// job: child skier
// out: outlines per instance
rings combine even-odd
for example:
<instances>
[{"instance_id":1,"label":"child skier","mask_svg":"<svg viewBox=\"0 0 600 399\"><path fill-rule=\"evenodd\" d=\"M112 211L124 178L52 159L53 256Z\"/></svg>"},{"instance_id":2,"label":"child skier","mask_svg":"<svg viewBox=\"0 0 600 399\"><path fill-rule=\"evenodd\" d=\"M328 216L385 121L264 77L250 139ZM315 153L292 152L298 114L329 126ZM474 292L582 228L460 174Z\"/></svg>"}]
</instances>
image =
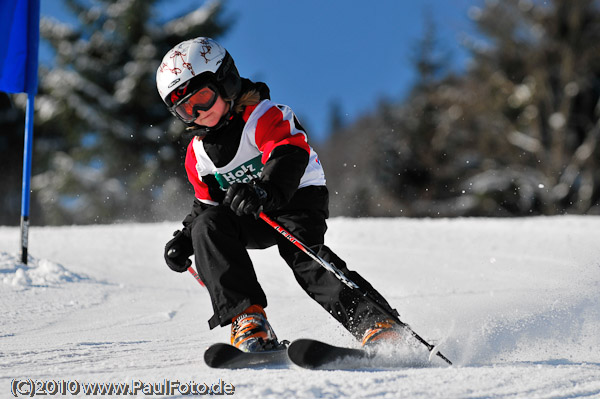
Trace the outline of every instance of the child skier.
<instances>
[{"instance_id":1,"label":"child skier","mask_svg":"<svg viewBox=\"0 0 600 399\"><path fill-rule=\"evenodd\" d=\"M372 306L361 296L315 262L257 216L262 210L325 260L333 264L392 313L398 315L373 287L358 274L347 269L345 262L323 244L328 214L328 194L323 170L315 152L308 144L306 132L290 108L271 101L268 86L241 78L230 54L213 39L200 37L179 44L166 54L157 70L157 85L159 93L169 110L189 127L194 136L187 148L185 167L196 196L191 213L183 220L183 226L165 246L165 262L175 272L184 272L191 265L190 256L195 255L196 270L209 291L214 313L208 322L210 328L231 325L231 344L247 352L273 349L281 346L263 311L268 302L257 278L247 250L277 246L280 254L292 270L300 286L364 345L402 338L401 327Z\"/></svg>"}]
</instances>

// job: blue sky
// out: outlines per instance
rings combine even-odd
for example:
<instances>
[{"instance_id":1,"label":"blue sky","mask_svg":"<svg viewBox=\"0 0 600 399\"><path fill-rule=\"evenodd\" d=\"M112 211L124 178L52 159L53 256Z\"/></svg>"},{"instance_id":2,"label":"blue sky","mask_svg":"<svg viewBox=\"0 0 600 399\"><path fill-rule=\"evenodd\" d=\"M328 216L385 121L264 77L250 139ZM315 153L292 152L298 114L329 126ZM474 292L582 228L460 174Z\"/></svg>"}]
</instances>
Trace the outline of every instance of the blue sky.
<instances>
[{"instance_id":1,"label":"blue sky","mask_svg":"<svg viewBox=\"0 0 600 399\"><path fill-rule=\"evenodd\" d=\"M468 7L480 1L466 0L429 0L425 1L387 0L362 1L356 0L230 0L225 2L225 17L235 17L236 21L230 30L218 40L233 56L240 72L245 77L266 82L270 87L273 100L292 107L314 141L323 139L329 127L332 102L339 103L345 123L351 123L361 116L374 110L380 99L401 100L414 80L414 70L410 60L417 42L422 35L425 10L431 11L440 42L451 52L453 69L460 70L466 65L467 53L459 46L458 35L472 31L472 25L467 16ZM166 17L202 5L206 1L166 0L161 2L160 10ZM73 21L64 11L61 0L41 0L41 15L52 16L60 20Z\"/></svg>"}]
</instances>

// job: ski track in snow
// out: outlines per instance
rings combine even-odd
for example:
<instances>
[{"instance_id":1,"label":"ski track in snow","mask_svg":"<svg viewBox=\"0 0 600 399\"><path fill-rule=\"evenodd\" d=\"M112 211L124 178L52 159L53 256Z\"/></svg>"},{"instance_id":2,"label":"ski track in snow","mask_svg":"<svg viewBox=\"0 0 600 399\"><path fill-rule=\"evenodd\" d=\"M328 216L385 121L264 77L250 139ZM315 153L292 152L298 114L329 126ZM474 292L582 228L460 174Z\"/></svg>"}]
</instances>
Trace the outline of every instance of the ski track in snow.
<instances>
[{"instance_id":1,"label":"ski track in snow","mask_svg":"<svg viewBox=\"0 0 600 399\"><path fill-rule=\"evenodd\" d=\"M291 366L236 370L213 370L204 365L201 355L210 343L229 340L229 328L208 330L207 320L213 313L206 293L190 275L170 272L163 262L163 245L180 223L128 224L97 226L33 227L29 233L31 255L27 267L18 261L19 228L0 226L0 398L10 397L12 379L161 383L165 380L213 384L221 380L234 385L237 398L600 398L600 249L597 243L600 217L564 216L515 219L330 219L326 243L381 292L420 336L437 346L455 364L450 368L434 356L430 362L423 346L404 349L397 367L371 370L311 371ZM352 337L304 294L274 248L264 251L251 251L260 281L269 299L268 316L280 339L315 338L342 345L355 345Z\"/></svg>"}]
</instances>

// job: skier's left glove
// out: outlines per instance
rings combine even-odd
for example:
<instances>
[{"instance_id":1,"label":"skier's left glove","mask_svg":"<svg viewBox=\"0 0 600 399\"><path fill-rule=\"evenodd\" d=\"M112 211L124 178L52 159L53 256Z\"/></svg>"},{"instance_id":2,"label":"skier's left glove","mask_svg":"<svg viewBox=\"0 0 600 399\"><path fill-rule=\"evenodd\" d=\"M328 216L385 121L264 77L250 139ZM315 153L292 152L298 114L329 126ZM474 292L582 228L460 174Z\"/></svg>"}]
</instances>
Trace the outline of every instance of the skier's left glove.
<instances>
[{"instance_id":1,"label":"skier's left glove","mask_svg":"<svg viewBox=\"0 0 600 399\"><path fill-rule=\"evenodd\" d=\"M165 260L169 268L176 272L183 273L190 267L192 263L189 257L194 254L193 246L191 239L182 231L178 230L173 233L174 238L172 239L166 244L164 254Z\"/></svg>"},{"instance_id":2,"label":"skier's left glove","mask_svg":"<svg viewBox=\"0 0 600 399\"><path fill-rule=\"evenodd\" d=\"M252 215L257 218L266 206L269 196L268 187L263 184L255 182L250 183L235 183L230 186L227 191L223 203L224 205L229 206L234 213L239 216L246 215Z\"/></svg>"}]
</instances>

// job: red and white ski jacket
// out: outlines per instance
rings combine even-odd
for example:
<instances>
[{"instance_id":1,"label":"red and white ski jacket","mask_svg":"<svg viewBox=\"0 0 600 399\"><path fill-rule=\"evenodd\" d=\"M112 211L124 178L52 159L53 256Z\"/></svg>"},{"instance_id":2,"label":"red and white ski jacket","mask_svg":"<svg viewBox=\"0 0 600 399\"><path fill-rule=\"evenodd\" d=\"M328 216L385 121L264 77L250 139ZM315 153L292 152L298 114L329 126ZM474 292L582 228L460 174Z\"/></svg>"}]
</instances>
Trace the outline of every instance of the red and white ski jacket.
<instances>
[{"instance_id":1,"label":"red and white ski jacket","mask_svg":"<svg viewBox=\"0 0 600 399\"><path fill-rule=\"evenodd\" d=\"M306 134L298 123L293 111L287 106L278 104L266 99L256 105L246 107L242 116L244 123L238 148L232 159L225 165L217 167L206 152L201 138L195 136L188 146L185 163L188 178L194 188L196 198L203 203L209 205L217 205L220 201L212 196L205 180L214 177L223 192L234 182L246 182L260 177L264 166L269 160L274 149L281 146L290 145L298 147L307 152L309 156L308 164L301 178L297 189L309 186L325 186L326 182L324 173L315 151L308 145Z\"/></svg>"}]
</instances>

